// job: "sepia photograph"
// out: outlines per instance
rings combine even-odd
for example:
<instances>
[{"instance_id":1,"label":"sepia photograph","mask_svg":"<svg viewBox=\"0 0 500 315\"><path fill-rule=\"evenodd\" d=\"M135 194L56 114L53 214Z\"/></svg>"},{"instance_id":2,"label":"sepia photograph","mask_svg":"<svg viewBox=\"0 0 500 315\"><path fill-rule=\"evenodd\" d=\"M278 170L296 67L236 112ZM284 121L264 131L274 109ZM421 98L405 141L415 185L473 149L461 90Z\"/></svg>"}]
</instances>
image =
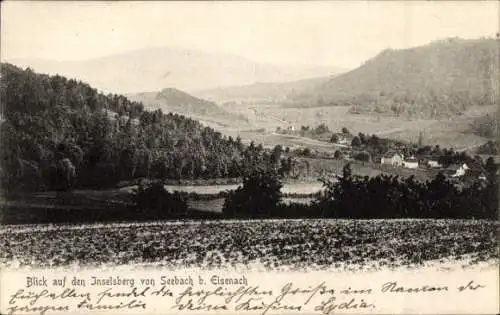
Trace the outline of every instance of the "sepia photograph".
<instances>
[{"instance_id":1,"label":"sepia photograph","mask_svg":"<svg viewBox=\"0 0 500 315\"><path fill-rule=\"evenodd\" d=\"M0 147L0 290L0 314L83 314L106 311L140 313L189 313L307 314L458 311L484 291L485 309L468 304L466 310L498 313L500 134L500 6L498 1L178 1L2 1L1 8ZM149 296L170 296L173 307L145 302ZM343 280L339 290L322 281L330 274ZM66 273L60 283L54 272L91 272L80 278ZM154 276L138 279L145 269ZM76 292L85 287L100 293ZM19 281L7 283L5 279L15 275ZM411 286L402 284L408 272ZM224 304L216 304L215 299L225 297ZM450 302L451 296L463 302Z\"/></svg>"}]
</instances>

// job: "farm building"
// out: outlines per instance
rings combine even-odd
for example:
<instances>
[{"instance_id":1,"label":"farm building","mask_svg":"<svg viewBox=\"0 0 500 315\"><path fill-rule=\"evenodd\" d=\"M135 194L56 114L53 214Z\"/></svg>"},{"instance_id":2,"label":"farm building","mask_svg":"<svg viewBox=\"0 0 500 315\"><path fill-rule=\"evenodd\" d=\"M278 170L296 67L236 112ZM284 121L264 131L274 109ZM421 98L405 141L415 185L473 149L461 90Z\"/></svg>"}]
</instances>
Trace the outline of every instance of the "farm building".
<instances>
[{"instance_id":1,"label":"farm building","mask_svg":"<svg viewBox=\"0 0 500 315\"><path fill-rule=\"evenodd\" d=\"M338 144L349 145L350 143L351 142L347 139L348 138L342 135L339 135L338 138L337 144L338 142Z\"/></svg>"},{"instance_id":2,"label":"farm building","mask_svg":"<svg viewBox=\"0 0 500 315\"><path fill-rule=\"evenodd\" d=\"M385 154L384 155L381 159L381 164L391 165L396 166L401 166L403 163L403 157L399 153L393 152L389 152Z\"/></svg>"},{"instance_id":3,"label":"farm building","mask_svg":"<svg viewBox=\"0 0 500 315\"><path fill-rule=\"evenodd\" d=\"M404 160L403 165L406 168L414 169L418 168L419 164L417 159L413 156L408 159Z\"/></svg>"},{"instance_id":4,"label":"farm building","mask_svg":"<svg viewBox=\"0 0 500 315\"><path fill-rule=\"evenodd\" d=\"M449 166L446 170L446 172L449 176L454 177L461 177L465 175L466 171L470 169L467 165L465 163L461 165L454 164Z\"/></svg>"},{"instance_id":5,"label":"farm building","mask_svg":"<svg viewBox=\"0 0 500 315\"><path fill-rule=\"evenodd\" d=\"M428 166L432 168L437 168L441 167L441 164L436 160L428 160L427 163Z\"/></svg>"}]
</instances>

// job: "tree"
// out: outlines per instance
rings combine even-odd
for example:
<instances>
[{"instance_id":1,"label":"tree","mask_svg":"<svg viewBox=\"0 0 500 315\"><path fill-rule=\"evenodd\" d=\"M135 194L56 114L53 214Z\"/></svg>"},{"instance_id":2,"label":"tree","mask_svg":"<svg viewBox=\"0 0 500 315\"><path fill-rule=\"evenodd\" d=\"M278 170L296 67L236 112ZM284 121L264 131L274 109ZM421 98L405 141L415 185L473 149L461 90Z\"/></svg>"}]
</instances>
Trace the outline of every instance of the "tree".
<instances>
[{"instance_id":1,"label":"tree","mask_svg":"<svg viewBox=\"0 0 500 315\"><path fill-rule=\"evenodd\" d=\"M367 152L360 152L354 156L354 159L359 160L357 161L369 162L371 161L371 157L369 153Z\"/></svg>"},{"instance_id":2,"label":"tree","mask_svg":"<svg viewBox=\"0 0 500 315\"><path fill-rule=\"evenodd\" d=\"M333 143L338 143L339 139L338 135L337 134L333 134L330 139L330 142Z\"/></svg>"},{"instance_id":3,"label":"tree","mask_svg":"<svg viewBox=\"0 0 500 315\"><path fill-rule=\"evenodd\" d=\"M281 167L281 158L283 150L281 145L276 145L273 149L271 153L271 165L276 169L274 170L279 170Z\"/></svg>"},{"instance_id":4,"label":"tree","mask_svg":"<svg viewBox=\"0 0 500 315\"><path fill-rule=\"evenodd\" d=\"M343 157L343 155L341 151L337 150L334 153L334 159L339 160L341 160Z\"/></svg>"},{"instance_id":5,"label":"tree","mask_svg":"<svg viewBox=\"0 0 500 315\"><path fill-rule=\"evenodd\" d=\"M424 138L423 133L422 131L419 132L418 143L418 147L422 147L423 145Z\"/></svg>"},{"instance_id":6,"label":"tree","mask_svg":"<svg viewBox=\"0 0 500 315\"><path fill-rule=\"evenodd\" d=\"M311 155L311 150L308 148L304 148L302 152L302 155L307 157Z\"/></svg>"},{"instance_id":7,"label":"tree","mask_svg":"<svg viewBox=\"0 0 500 315\"><path fill-rule=\"evenodd\" d=\"M168 217L169 215L176 214L184 214L187 210L187 204L184 196L179 193L171 193L167 191L161 181L156 181L150 184L140 183L138 188L134 192L133 198L136 208L140 211L147 217L158 218L158 216Z\"/></svg>"},{"instance_id":8,"label":"tree","mask_svg":"<svg viewBox=\"0 0 500 315\"><path fill-rule=\"evenodd\" d=\"M352 140L351 142L351 146L356 147L357 147L361 146L361 142L359 137L355 136Z\"/></svg>"},{"instance_id":9,"label":"tree","mask_svg":"<svg viewBox=\"0 0 500 315\"><path fill-rule=\"evenodd\" d=\"M329 130L328 126L324 123L323 123L319 125L315 128L314 132L317 134L321 134L324 133L329 132Z\"/></svg>"},{"instance_id":10,"label":"tree","mask_svg":"<svg viewBox=\"0 0 500 315\"><path fill-rule=\"evenodd\" d=\"M281 190L282 184L278 178L277 173L273 170L267 170L258 168L251 171L243 180L243 185L228 195L225 200L223 211L226 216L262 217L268 215L277 206L281 199L282 195Z\"/></svg>"},{"instance_id":11,"label":"tree","mask_svg":"<svg viewBox=\"0 0 500 315\"><path fill-rule=\"evenodd\" d=\"M358 136L361 144L365 144L367 143L367 139L366 135L360 132L359 134L358 132Z\"/></svg>"},{"instance_id":12,"label":"tree","mask_svg":"<svg viewBox=\"0 0 500 315\"><path fill-rule=\"evenodd\" d=\"M491 180L495 180L497 176L498 166L495 162L493 157L489 157L486 161L485 166L486 171L487 171L489 176Z\"/></svg>"},{"instance_id":13,"label":"tree","mask_svg":"<svg viewBox=\"0 0 500 315\"><path fill-rule=\"evenodd\" d=\"M341 131L342 131L343 134L350 135L351 134L349 130L345 127L343 127Z\"/></svg>"}]
</instances>

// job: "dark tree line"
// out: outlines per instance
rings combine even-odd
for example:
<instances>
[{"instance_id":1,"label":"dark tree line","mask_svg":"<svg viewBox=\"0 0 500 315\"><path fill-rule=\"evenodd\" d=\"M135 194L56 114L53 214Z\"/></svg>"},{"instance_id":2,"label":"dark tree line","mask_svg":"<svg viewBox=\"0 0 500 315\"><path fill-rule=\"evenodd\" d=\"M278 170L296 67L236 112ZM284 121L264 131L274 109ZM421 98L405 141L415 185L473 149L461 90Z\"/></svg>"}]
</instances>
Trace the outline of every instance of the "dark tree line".
<instances>
[{"instance_id":1,"label":"dark tree line","mask_svg":"<svg viewBox=\"0 0 500 315\"><path fill-rule=\"evenodd\" d=\"M252 218L340 218L363 219L386 218L461 218L498 219L498 192L497 165L488 162L488 177L486 181L476 181L465 187L460 187L446 179L441 172L432 181L422 182L418 181L411 177L403 179L397 176L380 175L373 178L354 176L349 164L344 168L342 176L336 181L324 181L325 191L310 205L293 204L287 205L280 203L282 195L280 189L282 185L276 174L272 171L258 170L251 173L246 177L243 186L227 196L223 210L226 217Z\"/></svg>"},{"instance_id":2,"label":"dark tree line","mask_svg":"<svg viewBox=\"0 0 500 315\"><path fill-rule=\"evenodd\" d=\"M325 193L319 200L318 206L322 209L324 217L347 218L475 218L498 219L498 182L496 174L496 166L490 166L487 181L475 181L469 186L461 187L447 180L441 172L431 181L424 182L416 181L413 176L404 179L397 176L381 175L372 178L353 175L349 164L343 169L343 175L335 182L325 182Z\"/></svg>"},{"instance_id":3,"label":"dark tree line","mask_svg":"<svg viewBox=\"0 0 500 315\"><path fill-rule=\"evenodd\" d=\"M100 93L87 84L60 76L51 76L34 73L30 68L23 70L9 64L2 64L0 90L3 107L0 135L1 158L0 162L2 185L5 189L13 188L17 190L70 189L74 187L106 187L121 181L139 178L182 179L241 177L245 170L260 164L269 164L282 172L281 146L270 152L259 145L244 146L240 138L233 139L202 125L196 121L177 114L164 114L161 110L147 111L141 103L129 101L125 96Z\"/></svg>"}]
</instances>

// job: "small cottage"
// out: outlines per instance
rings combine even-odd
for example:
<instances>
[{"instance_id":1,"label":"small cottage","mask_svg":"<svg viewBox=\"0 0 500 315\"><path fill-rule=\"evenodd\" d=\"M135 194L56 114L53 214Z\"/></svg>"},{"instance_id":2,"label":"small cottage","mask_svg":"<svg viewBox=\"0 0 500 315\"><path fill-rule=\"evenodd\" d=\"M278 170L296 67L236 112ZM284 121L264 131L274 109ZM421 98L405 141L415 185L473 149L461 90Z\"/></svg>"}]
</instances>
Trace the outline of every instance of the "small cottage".
<instances>
[{"instance_id":1,"label":"small cottage","mask_svg":"<svg viewBox=\"0 0 500 315\"><path fill-rule=\"evenodd\" d=\"M403 164L403 157L399 153L393 152L389 152L385 154L384 154L381 159L381 164L383 164L395 166L402 166Z\"/></svg>"},{"instance_id":2,"label":"small cottage","mask_svg":"<svg viewBox=\"0 0 500 315\"><path fill-rule=\"evenodd\" d=\"M339 134L337 143L340 144L347 145L349 144L349 140L347 139L348 138L342 135L340 135Z\"/></svg>"},{"instance_id":3,"label":"small cottage","mask_svg":"<svg viewBox=\"0 0 500 315\"><path fill-rule=\"evenodd\" d=\"M418 165L418 160L414 157L413 156L408 159L404 160L403 165L406 168L414 169L418 168L419 164Z\"/></svg>"},{"instance_id":4,"label":"small cottage","mask_svg":"<svg viewBox=\"0 0 500 315\"><path fill-rule=\"evenodd\" d=\"M467 170L469 170L469 167L465 163L461 165L450 165L447 169L447 173L452 177L460 177L464 176Z\"/></svg>"},{"instance_id":5,"label":"small cottage","mask_svg":"<svg viewBox=\"0 0 500 315\"><path fill-rule=\"evenodd\" d=\"M428 160L427 163L428 166L432 168L438 168L442 166L437 160Z\"/></svg>"}]
</instances>

